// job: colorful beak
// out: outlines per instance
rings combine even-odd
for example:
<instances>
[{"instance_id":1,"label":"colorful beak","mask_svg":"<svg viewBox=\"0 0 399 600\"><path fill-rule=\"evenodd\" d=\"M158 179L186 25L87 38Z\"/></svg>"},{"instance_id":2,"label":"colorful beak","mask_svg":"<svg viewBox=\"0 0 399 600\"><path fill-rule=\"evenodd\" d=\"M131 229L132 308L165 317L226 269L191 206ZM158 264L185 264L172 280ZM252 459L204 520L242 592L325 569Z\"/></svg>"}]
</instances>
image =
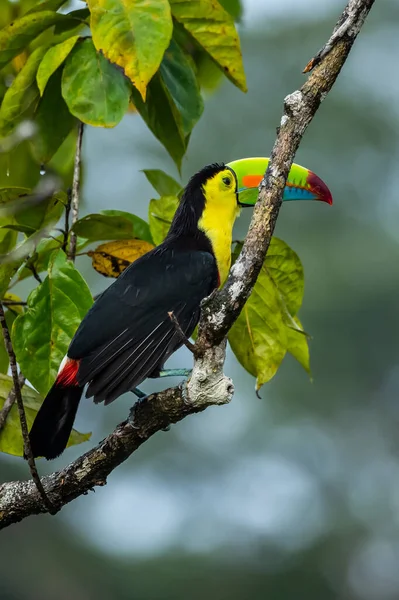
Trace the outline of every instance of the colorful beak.
<instances>
[{"instance_id":1,"label":"colorful beak","mask_svg":"<svg viewBox=\"0 0 399 600\"><path fill-rule=\"evenodd\" d=\"M333 202L331 192L323 181L311 171L294 163L290 170L283 196L283 201L304 200L317 200L325 202L331 205ZM269 158L258 157L260 158L246 158L230 162L226 166L233 170L237 177L238 203L242 206L254 206L257 200L258 194L258 187L268 167Z\"/></svg>"}]
</instances>

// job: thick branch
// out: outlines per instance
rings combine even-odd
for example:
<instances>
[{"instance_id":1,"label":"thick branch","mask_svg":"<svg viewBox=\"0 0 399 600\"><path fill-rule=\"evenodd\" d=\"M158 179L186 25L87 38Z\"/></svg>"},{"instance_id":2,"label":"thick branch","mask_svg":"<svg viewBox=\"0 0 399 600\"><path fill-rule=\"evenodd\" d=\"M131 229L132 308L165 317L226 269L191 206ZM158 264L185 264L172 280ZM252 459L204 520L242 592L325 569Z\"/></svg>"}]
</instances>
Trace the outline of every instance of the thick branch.
<instances>
[{"instance_id":1,"label":"thick branch","mask_svg":"<svg viewBox=\"0 0 399 600\"><path fill-rule=\"evenodd\" d=\"M197 371L188 385L184 384L150 396L136 403L130 418L122 423L102 442L62 470L41 479L43 486L55 510L59 511L63 506L97 486L105 485L107 477L118 465L124 461L150 437L157 432L165 429L171 424L176 423L188 415L202 411L211 405L229 403L233 393L232 381L224 376L222 370L225 357L225 343L210 350L211 354L205 357L196 366ZM0 530L25 518L30 515L48 512L32 480L24 482L9 482L0 486Z\"/></svg>"},{"instance_id":2,"label":"thick branch","mask_svg":"<svg viewBox=\"0 0 399 600\"><path fill-rule=\"evenodd\" d=\"M267 172L261 185L250 228L241 253L234 265L224 288L209 299L203 308L197 345L197 354L192 375L188 383L148 397L136 405L130 420L123 422L100 444L62 470L42 479L44 488L56 510L98 485L104 485L110 472L126 459L143 443L156 432L164 429L191 414L202 411L210 405L227 403L231 399L233 392L232 382L222 374L225 354L225 335L239 314L252 289L264 260L274 229L286 180L297 149L304 133L322 101L330 90L343 66L358 33L375 0L350 0L335 29L341 28L340 35L329 41L320 61L302 88L285 99L283 115ZM0 488L0 529L31 515L46 511L32 481L4 483Z\"/></svg>"}]
</instances>

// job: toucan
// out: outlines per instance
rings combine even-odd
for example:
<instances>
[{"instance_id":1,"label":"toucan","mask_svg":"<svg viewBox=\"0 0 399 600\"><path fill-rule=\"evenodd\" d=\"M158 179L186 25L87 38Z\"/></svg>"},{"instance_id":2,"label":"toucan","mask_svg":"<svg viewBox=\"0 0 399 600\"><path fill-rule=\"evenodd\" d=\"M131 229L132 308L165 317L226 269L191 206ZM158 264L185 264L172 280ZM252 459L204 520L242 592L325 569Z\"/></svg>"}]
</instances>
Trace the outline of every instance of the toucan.
<instances>
[{"instance_id":1,"label":"toucan","mask_svg":"<svg viewBox=\"0 0 399 600\"><path fill-rule=\"evenodd\" d=\"M45 398L37 414L29 434L32 452L35 457L55 458L63 452L67 445L83 390L87 386L86 397L93 397L95 403L109 404L125 392L134 390L147 378L160 376L165 362L182 344L182 331L187 338L191 336L199 320L201 301L225 282L230 268L233 226L242 206L254 206L257 196L257 189L268 164L267 158L247 158L224 164L210 164L194 175L187 183L165 241L131 264L97 299L80 324L61 365L55 382ZM292 165L284 192L283 200L313 199L332 203L331 193L323 181L310 171L298 165ZM180 331L170 317L170 312L175 315Z\"/></svg>"}]
</instances>

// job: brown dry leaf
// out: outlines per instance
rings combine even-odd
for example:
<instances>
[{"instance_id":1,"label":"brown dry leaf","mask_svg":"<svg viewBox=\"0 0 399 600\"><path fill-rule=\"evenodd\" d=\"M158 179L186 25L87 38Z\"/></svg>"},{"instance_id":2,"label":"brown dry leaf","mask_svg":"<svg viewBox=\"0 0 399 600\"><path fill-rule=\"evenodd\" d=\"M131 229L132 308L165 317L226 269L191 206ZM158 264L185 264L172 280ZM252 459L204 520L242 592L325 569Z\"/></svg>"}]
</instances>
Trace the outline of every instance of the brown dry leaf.
<instances>
[{"instance_id":1,"label":"brown dry leaf","mask_svg":"<svg viewBox=\"0 0 399 600\"><path fill-rule=\"evenodd\" d=\"M136 239L129 239L127 240L119 240L105 243L100 245L94 250L87 253L92 259L92 264L93 268L104 276L117 278L129 265L143 255L152 250L155 246L147 241Z\"/></svg>"}]
</instances>

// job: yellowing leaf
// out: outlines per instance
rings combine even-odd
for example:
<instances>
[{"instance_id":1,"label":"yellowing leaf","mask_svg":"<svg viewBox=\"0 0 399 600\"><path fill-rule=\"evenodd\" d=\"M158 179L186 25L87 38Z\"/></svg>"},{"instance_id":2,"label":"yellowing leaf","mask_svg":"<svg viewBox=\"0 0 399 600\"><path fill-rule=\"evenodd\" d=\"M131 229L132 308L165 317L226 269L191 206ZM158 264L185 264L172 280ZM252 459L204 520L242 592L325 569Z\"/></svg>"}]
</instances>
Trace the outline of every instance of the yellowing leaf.
<instances>
[{"instance_id":1,"label":"yellowing leaf","mask_svg":"<svg viewBox=\"0 0 399 600\"><path fill-rule=\"evenodd\" d=\"M182 24L185 28L209 54L233 83L243 91L247 91L246 83L239 38L235 27L233 18L221 5L217 0L170 0L173 17Z\"/></svg>"},{"instance_id":2,"label":"yellowing leaf","mask_svg":"<svg viewBox=\"0 0 399 600\"><path fill-rule=\"evenodd\" d=\"M4 428L0 433L0 451L17 456L23 456L23 440L22 436L18 410L15 403L8 415ZM22 396L28 425L28 429L30 429L43 400L42 396L35 390L27 385L22 387ZM0 374L0 411L3 406L6 399L13 385L12 379L9 375ZM80 433L73 429L67 446L75 445L86 441L90 439L91 433Z\"/></svg>"},{"instance_id":3,"label":"yellowing leaf","mask_svg":"<svg viewBox=\"0 0 399 600\"><path fill-rule=\"evenodd\" d=\"M245 369L256 377L256 386L257 390L274 376L288 350L308 372L310 372L307 336L296 314L302 303L304 288L304 278L303 269L298 256L285 242L276 238L272 238L269 250L254 288L238 319L231 329L228 336L229 342L236 357Z\"/></svg>"},{"instance_id":4,"label":"yellowing leaf","mask_svg":"<svg viewBox=\"0 0 399 600\"><path fill-rule=\"evenodd\" d=\"M173 24L168 0L129 0L87 0L91 14L91 28L94 45L100 51L111 61L121 67L145 100L147 85L157 70L172 36Z\"/></svg>"},{"instance_id":5,"label":"yellowing leaf","mask_svg":"<svg viewBox=\"0 0 399 600\"><path fill-rule=\"evenodd\" d=\"M16 56L36 37L42 32L52 25L56 23L64 21L68 17L53 11L44 10L31 14L27 14L16 20L0 31L0 69Z\"/></svg>"},{"instance_id":6,"label":"yellowing leaf","mask_svg":"<svg viewBox=\"0 0 399 600\"><path fill-rule=\"evenodd\" d=\"M92 265L95 270L108 277L113 277L117 278L131 263L154 248L154 245L146 241L134 239L128 240L119 240L99 245L95 250L86 253L92 258Z\"/></svg>"},{"instance_id":7,"label":"yellowing leaf","mask_svg":"<svg viewBox=\"0 0 399 600\"><path fill-rule=\"evenodd\" d=\"M70 53L80 36L76 35L67 39L63 42L52 47L47 51L40 64L38 69L36 78L38 87L42 96L48 81L52 75L64 61Z\"/></svg>"}]
</instances>

